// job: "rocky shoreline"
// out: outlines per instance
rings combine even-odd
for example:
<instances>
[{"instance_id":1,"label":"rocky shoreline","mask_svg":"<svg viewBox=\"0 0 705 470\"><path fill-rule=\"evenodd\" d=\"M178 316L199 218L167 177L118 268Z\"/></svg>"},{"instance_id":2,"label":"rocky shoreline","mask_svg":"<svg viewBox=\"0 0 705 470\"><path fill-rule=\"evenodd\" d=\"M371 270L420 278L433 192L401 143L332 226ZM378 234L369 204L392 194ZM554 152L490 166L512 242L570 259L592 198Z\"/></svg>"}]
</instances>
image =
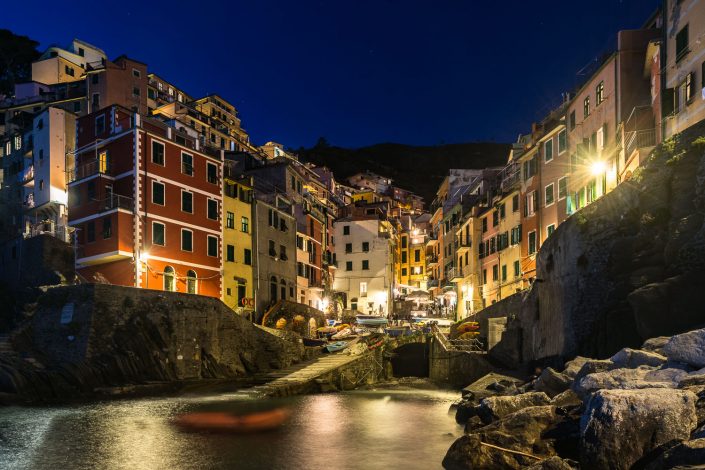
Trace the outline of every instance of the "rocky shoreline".
<instances>
[{"instance_id":1,"label":"rocky shoreline","mask_svg":"<svg viewBox=\"0 0 705 470\"><path fill-rule=\"evenodd\" d=\"M443 467L449 470L480 468L585 469L631 469L691 468L705 465L705 328L669 337L658 337L647 340L640 349L624 348L606 360L578 357L566 363L562 371L546 368L530 382L499 374L490 374L463 389L463 398L455 404L457 422L465 427L465 435L456 440L443 459Z\"/></svg>"}]
</instances>

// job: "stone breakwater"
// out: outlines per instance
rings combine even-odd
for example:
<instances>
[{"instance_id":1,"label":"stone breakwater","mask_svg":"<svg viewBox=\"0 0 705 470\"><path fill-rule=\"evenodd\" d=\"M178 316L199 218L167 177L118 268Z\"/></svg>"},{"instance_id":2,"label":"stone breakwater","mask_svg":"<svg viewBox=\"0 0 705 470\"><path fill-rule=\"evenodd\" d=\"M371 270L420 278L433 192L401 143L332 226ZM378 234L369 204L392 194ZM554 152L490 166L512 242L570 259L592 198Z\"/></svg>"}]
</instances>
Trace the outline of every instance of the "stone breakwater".
<instances>
[{"instance_id":1,"label":"stone breakwater","mask_svg":"<svg viewBox=\"0 0 705 470\"><path fill-rule=\"evenodd\" d=\"M305 358L306 352L303 344L275 336L242 319L217 299L199 296L104 285L88 285L52 288L38 298L32 315L5 341L11 344L0 351L0 402L34 402L79 399L117 391L154 393L176 388L180 384L208 380L224 380L245 379L263 371L286 367Z\"/></svg>"},{"instance_id":2,"label":"stone breakwater","mask_svg":"<svg viewBox=\"0 0 705 470\"><path fill-rule=\"evenodd\" d=\"M562 370L546 368L534 379L525 383L512 377L492 373L465 388L462 399L456 403L456 420L465 427L465 435L456 440L443 459L444 469L455 470L476 468L589 469L621 469L640 468L652 470L705 464L705 328L670 337L649 338L639 349L624 348L604 361L579 356L566 363Z\"/></svg>"}]
</instances>

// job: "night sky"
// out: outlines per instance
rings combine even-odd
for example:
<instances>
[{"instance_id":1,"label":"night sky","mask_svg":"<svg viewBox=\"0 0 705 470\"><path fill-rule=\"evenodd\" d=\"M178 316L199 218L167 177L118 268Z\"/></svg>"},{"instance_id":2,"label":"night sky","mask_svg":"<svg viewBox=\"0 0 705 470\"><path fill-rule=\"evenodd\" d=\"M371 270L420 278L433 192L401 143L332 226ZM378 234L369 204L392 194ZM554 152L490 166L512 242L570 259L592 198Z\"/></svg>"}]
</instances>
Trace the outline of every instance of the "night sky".
<instances>
[{"instance_id":1,"label":"night sky","mask_svg":"<svg viewBox=\"0 0 705 470\"><path fill-rule=\"evenodd\" d=\"M53 43L67 45L74 36L104 49L111 59L123 53L147 63L152 71L196 96L217 92L237 107L246 130L257 145L273 139L290 147L311 146L323 135L334 145L354 147L383 142L431 145L445 143L480 141L511 142L560 99L561 92L570 90L580 81L577 72L614 45L617 30L639 28L659 4L661 0L548 0L544 1L376 0L283 1L263 0L216 2L207 0L160 2L134 1L8 1L3 4L0 26L40 41L42 48Z\"/></svg>"}]
</instances>

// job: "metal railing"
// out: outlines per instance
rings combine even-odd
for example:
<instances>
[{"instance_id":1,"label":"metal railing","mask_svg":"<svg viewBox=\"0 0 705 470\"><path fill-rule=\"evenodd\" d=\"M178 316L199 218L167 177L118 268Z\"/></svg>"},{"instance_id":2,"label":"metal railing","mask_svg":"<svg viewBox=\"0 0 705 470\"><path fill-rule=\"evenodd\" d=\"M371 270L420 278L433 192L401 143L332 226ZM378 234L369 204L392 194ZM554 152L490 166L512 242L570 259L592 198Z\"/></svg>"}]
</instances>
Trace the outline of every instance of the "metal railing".
<instances>
[{"instance_id":1,"label":"metal railing","mask_svg":"<svg viewBox=\"0 0 705 470\"><path fill-rule=\"evenodd\" d=\"M626 154L627 158L637 149L652 147L656 145L656 129L647 129L645 130L640 130L628 132L625 136L626 146Z\"/></svg>"},{"instance_id":2,"label":"metal railing","mask_svg":"<svg viewBox=\"0 0 705 470\"><path fill-rule=\"evenodd\" d=\"M95 159L76 167L73 171L68 173L68 182L71 182L83 179L96 174L100 174L111 175L111 166L109 162L99 160Z\"/></svg>"}]
</instances>

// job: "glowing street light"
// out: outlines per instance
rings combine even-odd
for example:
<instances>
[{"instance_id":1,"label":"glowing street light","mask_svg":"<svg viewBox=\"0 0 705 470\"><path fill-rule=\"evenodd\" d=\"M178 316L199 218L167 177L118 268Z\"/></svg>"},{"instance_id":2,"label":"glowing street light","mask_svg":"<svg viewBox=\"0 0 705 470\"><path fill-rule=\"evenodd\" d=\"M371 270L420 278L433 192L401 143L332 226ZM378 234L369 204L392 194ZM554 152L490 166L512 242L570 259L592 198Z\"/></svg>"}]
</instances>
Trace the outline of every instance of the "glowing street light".
<instances>
[{"instance_id":1,"label":"glowing street light","mask_svg":"<svg viewBox=\"0 0 705 470\"><path fill-rule=\"evenodd\" d=\"M604 173L606 169L606 166L604 162L599 161L597 162L593 162L590 169L592 174L596 176L597 176Z\"/></svg>"}]
</instances>

